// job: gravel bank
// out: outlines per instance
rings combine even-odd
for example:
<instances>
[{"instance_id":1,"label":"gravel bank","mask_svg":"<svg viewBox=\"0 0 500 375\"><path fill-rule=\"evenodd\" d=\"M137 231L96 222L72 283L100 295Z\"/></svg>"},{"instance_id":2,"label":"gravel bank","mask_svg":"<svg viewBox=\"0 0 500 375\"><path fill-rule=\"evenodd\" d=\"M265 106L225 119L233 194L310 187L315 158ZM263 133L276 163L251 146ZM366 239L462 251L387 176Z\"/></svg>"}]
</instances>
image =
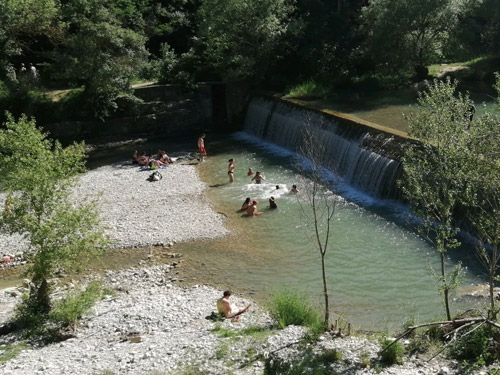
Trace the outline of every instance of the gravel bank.
<instances>
[{"instance_id":1,"label":"gravel bank","mask_svg":"<svg viewBox=\"0 0 500 375\"><path fill-rule=\"evenodd\" d=\"M274 367L280 364L303 359L306 352L324 353L326 349L334 349L342 353L342 359L327 364L328 370L323 373L354 375L370 374L395 375L433 374L448 375L461 373L456 362L437 359L430 362L414 357L404 359L406 364L390 367L364 368L360 357L376 360L380 348L378 342L359 337L338 338L326 333L317 342L305 345L298 343L306 331L301 327L290 326L280 331L271 329L272 321L267 312L253 302L250 311L242 315L240 322L223 321L218 323L205 318L215 309L215 302L223 292L206 286L197 286L186 288L175 285L170 281L175 275L175 267L170 265L136 268L119 271L107 271L103 281L109 287L117 290L116 294L100 301L82 321L76 331L76 336L66 341L38 348L24 350L16 357L0 365L0 374L7 375L42 374L89 375L137 375L198 374L209 375L232 374L238 375L263 374L279 374L283 372L265 372L265 366ZM17 342L18 338L12 335L0 337L0 345ZM241 307L251 301L233 296L233 302ZM260 327L262 331L252 335L245 333L245 328ZM216 327L221 327L233 333L224 335L217 334ZM478 374L487 374L488 369L482 369Z\"/></svg>"},{"instance_id":2,"label":"gravel bank","mask_svg":"<svg viewBox=\"0 0 500 375\"><path fill-rule=\"evenodd\" d=\"M82 176L80 185L75 189L75 199L82 201L86 199L97 199L99 203L99 211L115 248L157 245L200 239L215 238L228 235L229 231L224 226L224 216L213 211L204 194L207 185L199 179L195 166L191 165L175 164L159 171L163 177L160 181L150 182L146 180L151 171L140 171L138 167L129 163L121 163L102 167L88 172ZM0 235L0 255L13 255L18 258L17 254L26 250L26 244L17 236ZM4 197L0 197L0 203L3 204Z\"/></svg>"}]
</instances>

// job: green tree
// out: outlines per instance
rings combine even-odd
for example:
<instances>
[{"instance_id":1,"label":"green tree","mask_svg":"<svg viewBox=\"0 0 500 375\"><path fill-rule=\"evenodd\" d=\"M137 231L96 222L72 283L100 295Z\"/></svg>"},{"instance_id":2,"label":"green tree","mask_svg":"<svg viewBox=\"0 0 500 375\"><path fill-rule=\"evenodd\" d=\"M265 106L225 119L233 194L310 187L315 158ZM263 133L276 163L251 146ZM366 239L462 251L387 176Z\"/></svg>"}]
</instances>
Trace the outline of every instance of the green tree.
<instances>
[{"instance_id":1,"label":"green tree","mask_svg":"<svg viewBox=\"0 0 500 375\"><path fill-rule=\"evenodd\" d=\"M106 246L107 242L94 204L88 203L76 204L72 198L71 189L77 182L77 175L84 171L84 144L76 144L63 148L59 142L50 140L37 128L34 120L29 120L23 116L17 122L9 115L8 120L0 131L0 174L2 178L2 189L7 192L5 204L0 216L0 231L12 234L17 233L23 236L29 244L28 257L30 261L26 272L33 284L27 301L30 313L44 317L49 311L51 306L48 281L59 267L76 268L83 265L86 258L94 256L97 250Z\"/></svg>"},{"instance_id":2,"label":"green tree","mask_svg":"<svg viewBox=\"0 0 500 375\"><path fill-rule=\"evenodd\" d=\"M0 79L4 79L7 76L12 76L12 70L11 61L12 57L22 54L43 35L55 37L59 34L58 16L59 14L59 2L56 0L4 0L0 2Z\"/></svg>"},{"instance_id":3,"label":"green tree","mask_svg":"<svg viewBox=\"0 0 500 375\"><path fill-rule=\"evenodd\" d=\"M498 273L500 269L500 149L500 117L495 111L486 113L474 122L475 126L468 128L467 133L474 166L468 170L468 178L475 194L472 202L465 202L464 205L472 206L468 213L469 218L473 225L473 231L479 242L478 249L479 257L486 269L486 274L489 286L489 318L495 320L499 311L496 307L494 289L496 282L500 280ZM496 91L500 99L500 75L497 75ZM500 107L500 101L497 99L497 107Z\"/></svg>"},{"instance_id":4,"label":"green tree","mask_svg":"<svg viewBox=\"0 0 500 375\"><path fill-rule=\"evenodd\" d=\"M84 94L89 108L95 117L102 118L110 115L116 107L116 98L122 93L130 91L130 80L137 75L148 55L145 47L146 37L129 29L124 28L111 10L105 6L109 3L98 0L70 0L63 8L64 21L67 25L66 34L64 40L64 49L60 60L62 76L75 85L79 86L83 85L85 89Z\"/></svg>"},{"instance_id":5,"label":"green tree","mask_svg":"<svg viewBox=\"0 0 500 375\"><path fill-rule=\"evenodd\" d=\"M235 0L231 1L217 0L207 0L202 3L199 9L198 16L200 23L199 37L205 46L205 52L208 63L215 67L224 79L254 79L257 83L262 80L271 62L279 56L286 46L286 37L294 27L292 16L294 9L293 0Z\"/></svg>"},{"instance_id":6,"label":"green tree","mask_svg":"<svg viewBox=\"0 0 500 375\"><path fill-rule=\"evenodd\" d=\"M417 0L413 1L401 0L373 0L362 10L361 19L362 26L361 30L365 40L364 46L368 55L375 61L377 70L384 74L402 77L416 75L421 78L427 74L426 65L437 60L442 54L443 43L447 40L448 34L456 24L461 10L463 0Z\"/></svg>"},{"instance_id":7,"label":"green tree","mask_svg":"<svg viewBox=\"0 0 500 375\"><path fill-rule=\"evenodd\" d=\"M451 320L449 300L451 291L456 287L460 270L460 264L449 274L446 269L445 262L446 252L459 246L459 241L455 238L459 231L455 225L455 216L463 201L470 201L472 195L471 186L467 178L467 171L473 166L473 160L470 156L468 138L465 131L471 127L471 113L472 103L468 96L456 95L456 84L448 80L444 82L435 80L430 86L427 92L421 93L418 100L418 110L407 117L410 134L421 142L407 149L403 159L404 174L401 183L403 195L409 202L413 211L419 218L419 229L426 238L434 244L440 256L440 269L438 279L439 289L443 295L447 319Z\"/></svg>"}]
</instances>

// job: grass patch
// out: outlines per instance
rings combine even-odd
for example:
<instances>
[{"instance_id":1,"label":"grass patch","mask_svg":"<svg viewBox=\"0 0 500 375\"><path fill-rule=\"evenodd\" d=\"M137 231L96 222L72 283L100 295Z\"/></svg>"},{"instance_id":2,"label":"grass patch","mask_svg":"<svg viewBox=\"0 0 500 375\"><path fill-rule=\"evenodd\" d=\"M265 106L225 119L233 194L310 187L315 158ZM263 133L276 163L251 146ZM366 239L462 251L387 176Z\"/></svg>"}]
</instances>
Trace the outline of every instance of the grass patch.
<instances>
[{"instance_id":1,"label":"grass patch","mask_svg":"<svg viewBox=\"0 0 500 375\"><path fill-rule=\"evenodd\" d=\"M403 345L399 342L392 344L392 341L386 338L381 340L381 345L382 349L380 353L382 363L390 366L396 364L403 365L403 356L405 352Z\"/></svg>"},{"instance_id":2,"label":"grass patch","mask_svg":"<svg viewBox=\"0 0 500 375\"><path fill-rule=\"evenodd\" d=\"M8 361L14 358L22 351L31 347L29 346L23 342L18 342L20 343L8 345L0 345L0 364Z\"/></svg>"},{"instance_id":3,"label":"grass patch","mask_svg":"<svg viewBox=\"0 0 500 375\"><path fill-rule=\"evenodd\" d=\"M264 375L273 375L277 374L284 375L301 375L305 374L312 375L336 375L341 373L331 369L331 364L342 360L342 354L335 349L331 349L317 355L316 355L310 350L307 349L302 359L289 362L285 362L266 360L265 364Z\"/></svg>"},{"instance_id":4,"label":"grass patch","mask_svg":"<svg viewBox=\"0 0 500 375\"><path fill-rule=\"evenodd\" d=\"M276 321L280 329L290 325L297 325L307 327L313 335L319 334L324 332L325 327L320 315L312 306L305 297L293 292L286 291L274 295L271 303L269 309L272 316Z\"/></svg>"},{"instance_id":5,"label":"grass patch","mask_svg":"<svg viewBox=\"0 0 500 375\"><path fill-rule=\"evenodd\" d=\"M226 342L225 342L221 344L216 351L215 356L217 360L220 360L227 356L227 355L229 351L229 344Z\"/></svg>"},{"instance_id":6,"label":"grass patch","mask_svg":"<svg viewBox=\"0 0 500 375\"><path fill-rule=\"evenodd\" d=\"M74 325L76 321L80 318L99 300L103 297L104 293L102 286L99 282L94 281L90 283L84 291L79 291L71 293L67 297L56 303L54 308L49 315L49 319L64 326Z\"/></svg>"},{"instance_id":7,"label":"grass patch","mask_svg":"<svg viewBox=\"0 0 500 375\"><path fill-rule=\"evenodd\" d=\"M215 328L211 331L220 337L233 338L239 336L250 336L254 337L263 335L266 336L270 333L270 329L268 328L253 326L248 327L241 330L234 330L222 327L220 324L216 324Z\"/></svg>"},{"instance_id":8,"label":"grass patch","mask_svg":"<svg viewBox=\"0 0 500 375\"><path fill-rule=\"evenodd\" d=\"M199 367L192 365L190 365L186 367L180 372L179 371L179 375L208 375L210 374L206 371L202 371Z\"/></svg>"},{"instance_id":9,"label":"grass patch","mask_svg":"<svg viewBox=\"0 0 500 375\"><path fill-rule=\"evenodd\" d=\"M328 87L313 80L308 81L304 82L297 85L288 90L287 97L302 98L320 98L328 96L331 90Z\"/></svg>"}]
</instances>

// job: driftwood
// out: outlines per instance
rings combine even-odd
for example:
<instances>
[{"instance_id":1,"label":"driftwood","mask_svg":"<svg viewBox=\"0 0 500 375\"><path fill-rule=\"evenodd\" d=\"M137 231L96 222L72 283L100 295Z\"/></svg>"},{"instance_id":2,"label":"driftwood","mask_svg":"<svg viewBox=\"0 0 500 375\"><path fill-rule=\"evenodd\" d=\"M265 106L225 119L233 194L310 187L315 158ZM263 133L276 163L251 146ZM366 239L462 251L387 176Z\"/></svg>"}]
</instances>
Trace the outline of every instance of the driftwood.
<instances>
[{"instance_id":1,"label":"driftwood","mask_svg":"<svg viewBox=\"0 0 500 375\"><path fill-rule=\"evenodd\" d=\"M396 338L393 342L384 348L381 352L382 353L389 349L392 346L406 336L415 330L419 328L440 325L438 326L447 325L451 325L455 326L459 325L458 327L444 336L445 338L450 337L452 334L453 336L450 341L445 345L434 355L430 359L429 357L428 362L436 357L457 339L457 335L460 331L469 327L475 324L480 323L479 325L468 332L464 334L464 336L468 335L483 325L486 324L500 329L500 324L482 317L477 317L473 318L465 318L446 321L442 321L427 323L411 326L402 334Z\"/></svg>"}]
</instances>

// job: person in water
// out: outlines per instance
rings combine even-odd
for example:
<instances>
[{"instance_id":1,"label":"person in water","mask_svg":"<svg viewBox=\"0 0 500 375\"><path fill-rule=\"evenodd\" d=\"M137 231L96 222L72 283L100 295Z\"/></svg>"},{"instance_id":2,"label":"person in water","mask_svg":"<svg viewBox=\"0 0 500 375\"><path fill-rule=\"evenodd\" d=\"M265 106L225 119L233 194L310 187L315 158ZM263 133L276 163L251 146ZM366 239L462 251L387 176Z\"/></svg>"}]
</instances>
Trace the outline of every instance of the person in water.
<instances>
[{"instance_id":1,"label":"person in water","mask_svg":"<svg viewBox=\"0 0 500 375\"><path fill-rule=\"evenodd\" d=\"M251 181L255 181L255 183L260 184L264 179L265 181L265 177L260 173L262 172L257 171L255 175L251 180Z\"/></svg>"},{"instance_id":2,"label":"person in water","mask_svg":"<svg viewBox=\"0 0 500 375\"><path fill-rule=\"evenodd\" d=\"M240 211L246 211L250 205L251 203L251 198L249 197L247 197L241 207Z\"/></svg>"},{"instance_id":3,"label":"person in water","mask_svg":"<svg viewBox=\"0 0 500 375\"><path fill-rule=\"evenodd\" d=\"M258 200L254 200L250 203L252 204L248 206L247 211L247 215L250 216L256 216L262 214L262 212L259 212L257 209Z\"/></svg>"},{"instance_id":4,"label":"person in water","mask_svg":"<svg viewBox=\"0 0 500 375\"><path fill-rule=\"evenodd\" d=\"M251 176L254 175L255 172L254 172L252 168L249 168L247 174L247 176Z\"/></svg>"},{"instance_id":5,"label":"person in water","mask_svg":"<svg viewBox=\"0 0 500 375\"><path fill-rule=\"evenodd\" d=\"M236 167L235 162L234 164L234 159L229 159L228 172L229 181L230 183L234 182L234 170Z\"/></svg>"},{"instance_id":6,"label":"person in water","mask_svg":"<svg viewBox=\"0 0 500 375\"><path fill-rule=\"evenodd\" d=\"M245 312L249 309L251 305L249 304L243 308L239 308L232 304L229 300L232 293L229 289L223 292L223 296L219 299L218 299L216 304L218 312L226 318L230 318L234 321L239 321L239 316Z\"/></svg>"},{"instance_id":7,"label":"person in water","mask_svg":"<svg viewBox=\"0 0 500 375\"><path fill-rule=\"evenodd\" d=\"M271 196L269 199L269 205L271 209L277 209L278 207L274 198L274 197Z\"/></svg>"},{"instance_id":8,"label":"person in water","mask_svg":"<svg viewBox=\"0 0 500 375\"><path fill-rule=\"evenodd\" d=\"M300 192L300 190L298 190L296 185L294 185L296 184L292 185L291 193L294 193L295 194Z\"/></svg>"}]
</instances>

